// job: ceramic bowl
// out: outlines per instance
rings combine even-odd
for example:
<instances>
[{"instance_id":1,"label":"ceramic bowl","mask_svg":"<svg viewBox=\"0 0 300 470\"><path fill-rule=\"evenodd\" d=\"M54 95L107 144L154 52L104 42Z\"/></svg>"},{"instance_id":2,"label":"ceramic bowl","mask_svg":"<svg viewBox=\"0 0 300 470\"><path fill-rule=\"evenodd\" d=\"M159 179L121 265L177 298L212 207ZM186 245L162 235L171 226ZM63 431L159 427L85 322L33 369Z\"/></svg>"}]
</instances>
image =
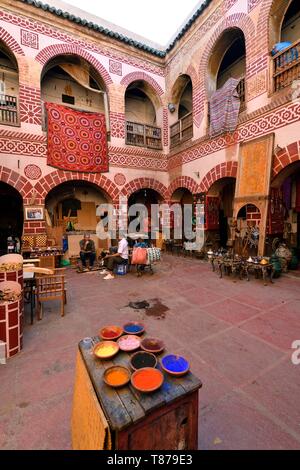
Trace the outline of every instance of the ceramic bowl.
<instances>
[{"instance_id":1,"label":"ceramic bowl","mask_svg":"<svg viewBox=\"0 0 300 470\"><path fill-rule=\"evenodd\" d=\"M129 321L131 322L127 322L123 327L124 333L126 333L128 335L136 335L138 336L144 333L145 332L145 328L143 324L139 322L135 321ZM131 328L131 332L130 330Z\"/></svg>"},{"instance_id":2,"label":"ceramic bowl","mask_svg":"<svg viewBox=\"0 0 300 470\"><path fill-rule=\"evenodd\" d=\"M125 352L131 352L136 350L140 348L141 341L139 337L135 335L124 335L116 342L118 343L120 350L121 350Z\"/></svg>"},{"instance_id":3,"label":"ceramic bowl","mask_svg":"<svg viewBox=\"0 0 300 470\"><path fill-rule=\"evenodd\" d=\"M99 336L104 340L110 340L110 341L118 339L123 333L123 329L117 326L113 325L111 326L107 326L101 329L99 333Z\"/></svg>"},{"instance_id":4,"label":"ceramic bowl","mask_svg":"<svg viewBox=\"0 0 300 470\"><path fill-rule=\"evenodd\" d=\"M147 352L151 353L158 354L164 350L165 348L164 342L159 339L155 338L146 338L142 340L141 345L141 349L142 349Z\"/></svg>"},{"instance_id":5,"label":"ceramic bowl","mask_svg":"<svg viewBox=\"0 0 300 470\"><path fill-rule=\"evenodd\" d=\"M99 359L107 360L115 356L119 351L119 346L116 342L112 341L104 341L98 343L94 346L93 351L94 355ZM108 353L108 348L111 348L111 352Z\"/></svg>"},{"instance_id":6,"label":"ceramic bowl","mask_svg":"<svg viewBox=\"0 0 300 470\"><path fill-rule=\"evenodd\" d=\"M131 383L134 388L139 391L145 393L150 393L155 391L159 389L162 385L164 380L164 376L160 370L152 368L143 368L134 372L131 377ZM143 384L138 382L142 379L148 379L152 379L154 384L150 388Z\"/></svg>"},{"instance_id":7,"label":"ceramic bowl","mask_svg":"<svg viewBox=\"0 0 300 470\"><path fill-rule=\"evenodd\" d=\"M164 371L173 376L179 377L184 375L188 373L190 369L190 365L188 361L183 357L178 355L169 355L164 357L161 361L161 365Z\"/></svg>"},{"instance_id":8,"label":"ceramic bowl","mask_svg":"<svg viewBox=\"0 0 300 470\"><path fill-rule=\"evenodd\" d=\"M130 365L133 370L138 370L142 368L155 368L157 365L157 359L155 355L151 353L149 353L145 351L139 351L132 355L131 359L130 360Z\"/></svg>"},{"instance_id":9,"label":"ceramic bowl","mask_svg":"<svg viewBox=\"0 0 300 470\"><path fill-rule=\"evenodd\" d=\"M126 367L117 365L118 366L113 366L106 369L103 375L103 379L105 383L109 386L114 388L118 388L122 387L126 385L130 382L131 376L131 372ZM116 384L113 384L110 379L110 375L115 372L122 372L124 375L124 380L123 380Z\"/></svg>"}]
</instances>

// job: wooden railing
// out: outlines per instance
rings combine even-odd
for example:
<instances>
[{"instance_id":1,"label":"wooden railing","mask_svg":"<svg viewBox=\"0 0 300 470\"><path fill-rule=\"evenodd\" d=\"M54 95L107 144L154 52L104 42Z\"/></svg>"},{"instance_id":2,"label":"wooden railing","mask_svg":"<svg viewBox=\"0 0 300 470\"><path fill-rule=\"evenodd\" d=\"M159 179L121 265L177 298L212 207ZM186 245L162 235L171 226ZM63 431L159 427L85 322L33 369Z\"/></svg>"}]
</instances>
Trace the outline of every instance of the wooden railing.
<instances>
[{"instance_id":1,"label":"wooden railing","mask_svg":"<svg viewBox=\"0 0 300 470\"><path fill-rule=\"evenodd\" d=\"M162 148L161 128L134 122L126 121L126 144L131 145L137 146L146 147L153 149L161 150Z\"/></svg>"},{"instance_id":2,"label":"wooden railing","mask_svg":"<svg viewBox=\"0 0 300 470\"><path fill-rule=\"evenodd\" d=\"M300 79L300 39L287 48L280 52L276 54L273 58L273 70L274 90L275 92L290 85L294 80Z\"/></svg>"},{"instance_id":3,"label":"wooden railing","mask_svg":"<svg viewBox=\"0 0 300 470\"><path fill-rule=\"evenodd\" d=\"M175 146L192 138L193 136L193 113L191 112L183 117L170 127L170 144L171 148Z\"/></svg>"},{"instance_id":4,"label":"wooden railing","mask_svg":"<svg viewBox=\"0 0 300 470\"><path fill-rule=\"evenodd\" d=\"M8 95L0 94L0 124L2 124L14 126L19 126L18 107L17 97Z\"/></svg>"}]
</instances>

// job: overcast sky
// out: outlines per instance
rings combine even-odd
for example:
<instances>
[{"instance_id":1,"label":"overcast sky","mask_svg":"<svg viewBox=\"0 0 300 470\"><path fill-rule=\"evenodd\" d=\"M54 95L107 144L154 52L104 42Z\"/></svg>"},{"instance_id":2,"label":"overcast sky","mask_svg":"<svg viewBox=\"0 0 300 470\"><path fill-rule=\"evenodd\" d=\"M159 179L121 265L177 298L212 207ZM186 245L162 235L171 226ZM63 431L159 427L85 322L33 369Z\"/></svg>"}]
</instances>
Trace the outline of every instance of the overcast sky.
<instances>
[{"instance_id":1,"label":"overcast sky","mask_svg":"<svg viewBox=\"0 0 300 470\"><path fill-rule=\"evenodd\" d=\"M170 41L176 31L195 9L204 0L103 0L63 0L68 3L91 13L145 37L164 46Z\"/></svg>"}]
</instances>

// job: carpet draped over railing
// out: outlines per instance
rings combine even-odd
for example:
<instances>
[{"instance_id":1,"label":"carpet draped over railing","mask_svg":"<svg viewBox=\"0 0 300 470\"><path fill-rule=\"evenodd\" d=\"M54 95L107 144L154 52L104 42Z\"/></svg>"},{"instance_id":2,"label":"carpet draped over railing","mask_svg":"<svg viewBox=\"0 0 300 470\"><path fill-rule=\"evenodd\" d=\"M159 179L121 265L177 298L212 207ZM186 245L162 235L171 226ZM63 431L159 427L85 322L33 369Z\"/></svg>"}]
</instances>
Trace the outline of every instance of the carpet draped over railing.
<instances>
[{"instance_id":1,"label":"carpet draped over railing","mask_svg":"<svg viewBox=\"0 0 300 470\"><path fill-rule=\"evenodd\" d=\"M48 143L47 164L60 169L70 171L99 173L108 171L108 156L105 115L98 113L91 113L79 111L60 105L53 103L46 103L48 131Z\"/></svg>"},{"instance_id":2,"label":"carpet draped over railing","mask_svg":"<svg viewBox=\"0 0 300 470\"><path fill-rule=\"evenodd\" d=\"M210 100L210 136L213 137L228 132L233 132L237 126L240 107L240 98L237 90L237 86L240 81L240 79L229 78L224 85L213 94Z\"/></svg>"}]
</instances>

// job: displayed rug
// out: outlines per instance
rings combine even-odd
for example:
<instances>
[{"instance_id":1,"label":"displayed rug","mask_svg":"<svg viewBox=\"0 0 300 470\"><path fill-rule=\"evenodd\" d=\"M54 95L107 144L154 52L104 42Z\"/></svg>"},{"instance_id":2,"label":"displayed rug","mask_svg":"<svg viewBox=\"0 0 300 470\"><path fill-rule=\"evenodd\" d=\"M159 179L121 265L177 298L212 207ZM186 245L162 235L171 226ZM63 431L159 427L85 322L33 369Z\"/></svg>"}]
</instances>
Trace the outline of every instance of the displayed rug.
<instances>
[{"instance_id":1,"label":"displayed rug","mask_svg":"<svg viewBox=\"0 0 300 470\"><path fill-rule=\"evenodd\" d=\"M105 117L103 114L82 112L60 105L52 103L46 103L48 126L48 149L47 164L60 169L70 171L99 173L108 171L108 155L106 129Z\"/></svg>"},{"instance_id":2,"label":"displayed rug","mask_svg":"<svg viewBox=\"0 0 300 470\"><path fill-rule=\"evenodd\" d=\"M240 107L240 98L237 91L237 86L241 80L239 79L229 78L223 86L223 87L217 90L212 96L210 102L210 136L213 137L226 132L233 132L237 126Z\"/></svg>"}]
</instances>

